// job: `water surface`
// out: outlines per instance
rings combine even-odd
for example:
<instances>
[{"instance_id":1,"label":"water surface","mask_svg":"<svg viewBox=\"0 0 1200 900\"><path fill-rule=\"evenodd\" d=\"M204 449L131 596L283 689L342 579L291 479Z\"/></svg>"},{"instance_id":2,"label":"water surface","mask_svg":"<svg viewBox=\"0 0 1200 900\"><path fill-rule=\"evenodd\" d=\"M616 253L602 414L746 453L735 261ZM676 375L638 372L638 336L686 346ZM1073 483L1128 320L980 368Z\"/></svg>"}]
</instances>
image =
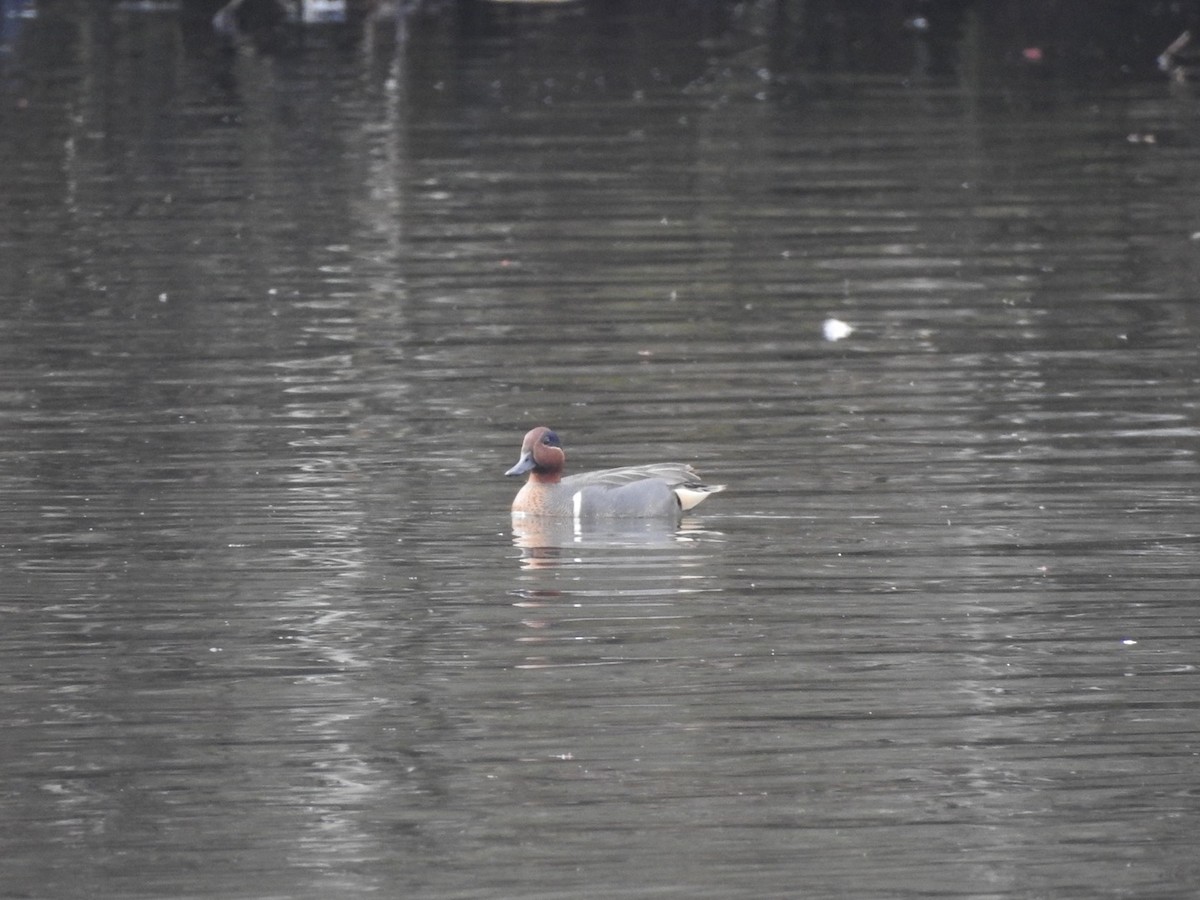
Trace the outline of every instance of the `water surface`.
<instances>
[{"instance_id":1,"label":"water surface","mask_svg":"<svg viewBox=\"0 0 1200 900\"><path fill-rule=\"evenodd\" d=\"M0 528L4 742L0 802L0 875L9 896L72 897L1180 897L1198 888L1198 829L1197 305L1200 161L1194 95L1151 78L1090 79L1008 63L961 39L985 63L950 76L904 69L777 69L756 25L714 17L572 10L418 18L407 50L365 25L357 41L318 29L288 53L224 44L187 16L126 6L80 19L48 12L27 22L4 62L0 250ZM556 426L575 469L679 458L729 488L674 527L511 528L509 467L529 426ZM854 328L841 341L823 336L829 317Z\"/></svg>"}]
</instances>

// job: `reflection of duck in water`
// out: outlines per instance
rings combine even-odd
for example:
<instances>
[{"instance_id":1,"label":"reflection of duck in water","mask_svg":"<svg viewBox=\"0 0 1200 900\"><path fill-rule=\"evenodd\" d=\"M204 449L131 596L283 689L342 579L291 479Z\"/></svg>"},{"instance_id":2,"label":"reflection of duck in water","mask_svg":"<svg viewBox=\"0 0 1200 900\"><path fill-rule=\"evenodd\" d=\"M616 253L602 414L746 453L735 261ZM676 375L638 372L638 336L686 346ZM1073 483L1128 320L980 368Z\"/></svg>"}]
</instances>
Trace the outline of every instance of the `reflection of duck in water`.
<instances>
[{"instance_id":1,"label":"reflection of duck in water","mask_svg":"<svg viewBox=\"0 0 1200 900\"><path fill-rule=\"evenodd\" d=\"M527 568L544 568L578 563L580 551L603 553L609 562L619 564L619 560L638 559L638 554L654 550L660 554L684 553L688 547L721 540L723 535L694 520L635 518L613 518L584 521L567 518L527 516L513 513L512 522L513 545L521 550L522 565ZM683 560L685 556L658 555L655 565L666 566L665 560L672 558ZM626 557L625 552L635 556Z\"/></svg>"},{"instance_id":2,"label":"reflection of duck in water","mask_svg":"<svg viewBox=\"0 0 1200 900\"><path fill-rule=\"evenodd\" d=\"M724 490L724 485L705 485L690 466L678 462L616 468L564 476L565 455L557 434L547 427L536 427L525 435L519 460L506 474L510 476L530 475L513 501L512 512L519 515L587 519L636 518L675 519L701 502L710 494Z\"/></svg>"}]
</instances>

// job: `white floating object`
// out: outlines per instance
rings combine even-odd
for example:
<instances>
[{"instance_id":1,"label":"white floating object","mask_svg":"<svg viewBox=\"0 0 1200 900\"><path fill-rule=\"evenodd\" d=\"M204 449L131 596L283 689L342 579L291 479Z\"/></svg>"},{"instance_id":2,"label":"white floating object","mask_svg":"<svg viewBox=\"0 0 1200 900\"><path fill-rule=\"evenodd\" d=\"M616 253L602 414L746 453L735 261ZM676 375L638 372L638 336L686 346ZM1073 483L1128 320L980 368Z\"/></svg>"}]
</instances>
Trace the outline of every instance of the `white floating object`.
<instances>
[{"instance_id":1,"label":"white floating object","mask_svg":"<svg viewBox=\"0 0 1200 900\"><path fill-rule=\"evenodd\" d=\"M347 5L346 0L302 0L302 21L306 24L324 24L345 22L347 14Z\"/></svg>"},{"instance_id":2,"label":"white floating object","mask_svg":"<svg viewBox=\"0 0 1200 900\"><path fill-rule=\"evenodd\" d=\"M849 336L854 330L852 326L847 323L835 318L827 318L822 324L822 330L825 340L832 342L840 340Z\"/></svg>"}]
</instances>

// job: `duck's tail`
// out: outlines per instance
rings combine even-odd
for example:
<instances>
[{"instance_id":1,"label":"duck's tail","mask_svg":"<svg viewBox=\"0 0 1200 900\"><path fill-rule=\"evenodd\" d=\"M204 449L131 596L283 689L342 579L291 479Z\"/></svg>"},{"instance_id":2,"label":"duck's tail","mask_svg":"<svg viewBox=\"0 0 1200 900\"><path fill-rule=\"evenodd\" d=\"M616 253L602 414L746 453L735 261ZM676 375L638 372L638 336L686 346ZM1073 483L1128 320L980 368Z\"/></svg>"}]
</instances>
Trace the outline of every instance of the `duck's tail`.
<instances>
[{"instance_id":1,"label":"duck's tail","mask_svg":"<svg viewBox=\"0 0 1200 900\"><path fill-rule=\"evenodd\" d=\"M680 502L682 511L688 511L696 506L711 494L725 490L726 485L708 485L697 482L687 482L676 486L673 489Z\"/></svg>"}]
</instances>

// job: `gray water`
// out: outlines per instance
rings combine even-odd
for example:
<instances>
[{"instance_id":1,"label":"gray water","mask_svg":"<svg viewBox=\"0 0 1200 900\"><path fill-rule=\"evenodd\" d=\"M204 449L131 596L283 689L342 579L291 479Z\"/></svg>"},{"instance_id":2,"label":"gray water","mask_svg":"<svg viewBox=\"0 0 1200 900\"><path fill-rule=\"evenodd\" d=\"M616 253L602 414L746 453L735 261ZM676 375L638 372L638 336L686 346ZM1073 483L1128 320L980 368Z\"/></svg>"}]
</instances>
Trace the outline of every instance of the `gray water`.
<instances>
[{"instance_id":1,"label":"gray water","mask_svg":"<svg viewBox=\"0 0 1200 900\"><path fill-rule=\"evenodd\" d=\"M1200 891L1200 582L1197 437L1200 433L1200 100L1160 78L1091 79L1015 63L967 67L956 77L850 69L776 77L756 29L669 12L516 11L466 24L419 18L407 49L371 22L354 42L318 29L285 54L221 41L165 5L126 4L80 18L44 11L12 42L0 96L0 711L0 896L50 898L596 897L1178 898ZM576 470L659 460L685 460L727 487L675 528L646 524L585 531L511 525L512 465L525 429L554 425ZM827 340L827 318L854 330Z\"/></svg>"}]
</instances>

